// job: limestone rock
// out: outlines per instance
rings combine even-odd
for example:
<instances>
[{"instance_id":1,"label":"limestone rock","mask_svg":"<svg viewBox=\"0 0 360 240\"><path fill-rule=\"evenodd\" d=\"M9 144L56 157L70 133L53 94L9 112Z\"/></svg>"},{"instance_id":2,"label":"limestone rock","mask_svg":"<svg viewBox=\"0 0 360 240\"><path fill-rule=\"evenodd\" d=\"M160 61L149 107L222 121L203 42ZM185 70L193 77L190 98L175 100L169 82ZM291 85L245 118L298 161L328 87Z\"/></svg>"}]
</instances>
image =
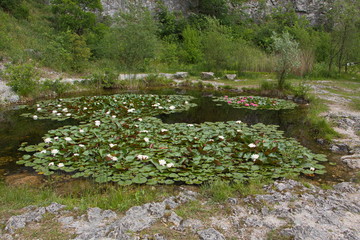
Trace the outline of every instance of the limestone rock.
<instances>
[{"instance_id":1,"label":"limestone rock","mask_svg":"<svg viewBox=\"0 0 360 240\"><path fill-rule=\"evenodd\" d=\"M344 162L349 168L356 169L360 169L360 154L353 154L355 155L350 155L342 156L341 158L342 162Z\"/></svg>"},{"instance_id":2,"label":"limestone rock","mask_svg":"<svg viewBox=\"0 0 360 240\"><path fill-rule=\"evenodd\" d=\"M238 76L235 74L226 74L225 77L225 79L230 80L236 80L234 79Z\"/></svg>"},{"instance_id":3,"label":"limestone rock","mask_svg":"<svg viewBox=\"0 0 360 240\"><path fill-rule=\"evenodd\" d=\"M198 234L200 239L203 240L225 240L225 238L221 233L217 231L213 228L209 228L201 231L198 231L197 234Z\"/></svg>"},{"instance_id":4,"label":"limestone rock","mask_svg":"<svg viewBox=\"0 0 360 240\"><path fill-rule=\"evenodd\" d=\"M188 77L188 72L177 72L174 74L174 78L177 79L184 79Z\"/></svg>"},{"instance_id":5,"label":"limestone rock","mask_svg":"<svg viewBox=\"0 0 360 240\"><path fill-rule=\"evenodd\" d=\"M209 80L214 79L215 75L213 72L202 72L201 75L201 79L205 80Z\"/></svg>"}]
</instances>

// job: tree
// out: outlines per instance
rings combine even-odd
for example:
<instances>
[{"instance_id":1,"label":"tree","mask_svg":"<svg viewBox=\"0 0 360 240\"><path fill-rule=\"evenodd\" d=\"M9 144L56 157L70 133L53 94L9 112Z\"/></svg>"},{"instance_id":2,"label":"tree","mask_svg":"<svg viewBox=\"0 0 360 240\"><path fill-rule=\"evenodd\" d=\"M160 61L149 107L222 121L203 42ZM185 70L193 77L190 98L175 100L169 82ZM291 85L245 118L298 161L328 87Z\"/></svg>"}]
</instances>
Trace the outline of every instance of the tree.
<instances>
[{"instance_id":1,"label":"tree","mask_svg":"<svg viewBox=\"0 0 360 240\"><path fill-rule=\"evenodd\" d=\"M276 70L278 74L278 85L280 89L283 89L285 82L286 77L291 70L299 65L299 52L298 43L294 40L292 38L288 32L284 32L280 35L273 33L272 37L273 41L273 49L278 58L277 64L276 66Z\"/></svg>"},{"instance_id":2,"label":"tree","mask_svg":"<svg viewBox=\"0 0 360 240\"><path fill-rule=\"evenodd\" d=\"M202 45L201 44L201 37L200 32L196 29L193 28L188 25L183 31L182 33L183 41L182 45L183 53L182 55L186 62L189 63L197 63L201 61L203 56L203 54L201 50Z\"/></svg>"}]
</instances>

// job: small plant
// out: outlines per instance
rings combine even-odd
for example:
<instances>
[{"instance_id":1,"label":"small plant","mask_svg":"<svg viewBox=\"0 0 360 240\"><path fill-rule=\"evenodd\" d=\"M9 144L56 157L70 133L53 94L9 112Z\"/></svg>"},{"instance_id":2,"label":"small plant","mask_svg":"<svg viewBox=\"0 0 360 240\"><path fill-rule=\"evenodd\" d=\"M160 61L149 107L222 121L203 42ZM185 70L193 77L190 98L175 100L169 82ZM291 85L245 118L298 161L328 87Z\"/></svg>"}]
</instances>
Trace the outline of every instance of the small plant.
<instances>
[{"instance_id":1,"label":"small plant","mask_svg":"<svg viewBox=\"0 0 360 240\"><path fill-rule=\"evenodd\" d=\"M47 79L42 83L42 87L41 85L43 91L50 91L54 92L58 95L62 95L63 94L71 88L70 84L68 83L61 82L61 79L52 80L48 79Z\"/></svg>"},{"instance_id":2,"label":"small plant","mask_svg":"<svg viewBox=\"0 0 360 240\"><path fill-rule=\"evenodd\" d=\"M33 95L36 93L38 85L38 74L35 69L35 67L31 64L23 64L19 65L12 65L5 70L2 75L4 79L8 81L7 85L11 87L18 95L27 97L28 96Z\"/></svg>"},{"instance_id":3,"label":"small plant","mask_svg":"<svg viewBox=\"0 0 360 240\"><path fill-rule=\"evenodd\" d=\"M100 73L96 73L92 74L89 78L90 83L94 84L98 87L97 88L111 89L116 87L117 82L118 78L118 74L110 70L105 70L105 71Z\"/></svg>"},{"instance_id":4,"label":"small plant","mask_svg":"<svg viewBox=\"0 0 360 240\"><path fill-rule=\"evenodd\" d=\"M202 192L205 196L209 197L215 202L223 202L227 200L227 199L235 194L235 189L231 186L229 182L217 180L212 182L204 184L201 188Z\"/></svg>"}]
</instances>

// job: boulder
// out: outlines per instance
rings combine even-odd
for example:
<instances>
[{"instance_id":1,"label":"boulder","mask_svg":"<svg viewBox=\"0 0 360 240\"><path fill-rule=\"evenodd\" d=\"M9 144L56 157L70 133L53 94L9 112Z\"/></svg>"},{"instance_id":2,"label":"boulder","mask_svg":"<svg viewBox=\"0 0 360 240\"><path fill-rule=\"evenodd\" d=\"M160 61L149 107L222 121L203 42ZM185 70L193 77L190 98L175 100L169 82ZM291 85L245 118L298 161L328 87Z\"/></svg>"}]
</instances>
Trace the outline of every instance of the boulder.
<instances>
[{"instance_id":1,"label":"boulder","mask_svg":"<svg viewBox=\"0 0 360 240\"><path fill-rule=\"evenodd\" d=\"M214 79L215 75L213 72L202 72L201 75L201 79L205 80L209 80Z\"/></svg>"},{"instance_id":2,"label":"boulder","mask_svg":"<svg viewBox=\"0 0 360 240\"><path fill-rule=\"evenodd\" d=\"M174 78L177 79L184 79L188 77L188 72L177 72L174 74Z\"/></svg>"},{"instance_id":3,"label":"boulder","mask_svg":"<svg viewBox=\"0 0 360 240\"><path fill-rule=\"evenodd\" d=\"M225 77L225 79L230 80L236 80L234 79L238 76L235 74L226 74Z\"/></svg>"},{"instance_id":4,"label":"boulder","mask_svg":"<svg viewBox=\"0 0 360 240\"><path fill-rule=\"evenodd\" d=\"M360 154L353 154L355 155L350 155L342 156L341 158L342 162L344 162L349 168L356 169L360 169Z\"/></svg>"},{"instance_id":5,"label":"boulder","mask_svg":"<svg viewBox=\"0 0 360 240\"><path fill-rule=\"evenodd\" d=\"M198 234L200 239L203 240L225 240L225 237L219 232L213 228L208 228L210 229L201 230L203 231L198 231L197 234Z\"/></svg>"}]
</instances>

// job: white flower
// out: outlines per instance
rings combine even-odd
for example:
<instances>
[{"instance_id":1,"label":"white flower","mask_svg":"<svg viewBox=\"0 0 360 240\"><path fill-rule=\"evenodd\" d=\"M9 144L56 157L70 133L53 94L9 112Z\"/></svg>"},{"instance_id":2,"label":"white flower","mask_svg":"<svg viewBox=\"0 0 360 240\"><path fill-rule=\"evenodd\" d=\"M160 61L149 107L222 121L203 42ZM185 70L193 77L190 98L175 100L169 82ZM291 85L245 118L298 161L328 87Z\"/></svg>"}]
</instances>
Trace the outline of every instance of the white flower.
<instances>
[{"instance_id":1,"label":"white flower","mask_svg":"<svg viewBox=\"0 0 360 240\"><path fill-rule=\"evenodd\" d=\"M117 117L114 115L112 115L112 118L115 119Z\"/></svg>"},{"instance_id":2,"label":"white flower","mask_svg":"<svg viewBox=\"0 0 360 240\"><path fill-rule=\"evenodd\" d=\"M37 107L40 107L40 104L36 104Z\"/></svg>"},{"instance_id":3,"label":"white flower","mask_svg":"<svg viewBox=\"0 0 360 240\"><path fill-rule=\"evenodd\" d=\"M164 160L159 160L159 164L162 166L165 166L166 165L166 161Z\"/></svg>"},{"instance_id":4,"label":"white flower","mask_svg":"<svg viewBox=\"0 0 360 240\"><path fill-rule=\"evenodd\" d=\"M140 133L148 133L148 130L141 130Z\"/></svg>"},{"instance_id":5,"label":"white flower","mask_svg":"<svg viewBox=\"0 0 360 240\"><path fill-rule=\"evenodd\" d=\"M158 109L165 109L161 106L159 106Z\"/></svg>"},{"instance_id":6,"label":"white flower","mask_svg":"<svg viewBox=\"0 0 360 240\"><path fill-rule=\"evenodd\" d=\"M105 115L109 115L110 113L110 111L109 111L105 113L107 114Z\"/></svg>"},{"instance_id":7,"label":"white flower","mask_svg":"<svg viewBox=\"0 0 360 240\"><path fill-rule=\"evenodd\" d=\"M71 116L72 114L71 113L67 113L66 116Z\"/></svg>"},{"instance_id":8,"label":"white flower","mask_svg":"<svg viewBox=\"0 0 360 240\"><path fill-rule=\"evenodd\" d=\"M95 123L96 126L100 126L101 122L98 120L96 120Z\"/></svg>"},{"instance_id":9,"label":"white flower","mask_svg":"<svg viewBox=\"0 0 360 240\"><path fill-rule=\"evenodd\" d=\"M123 102L123 104L127 104L127 102Z\"/></svg>"},{"instance_id":10,"label":"white flower","mask_svg":"<svg viewBox=\"0 0 360 240\"><path fill-rule=\"evenodd\" d=\"M257 147L256 146L256 145L252 143L248 145L248 147L253 148Z\"/></svg>"},{"instance_id":11,"label":"white flower","mask_svg":"<svg viewBox=\"0 0 360 240\"><path fill-rule=\"evenodd\" d=\"M54 137L54 140L58 140L60 138L58 137Z\"/></svg>"},{"instance_id":12,"label":"white flower","mask_svg":"<svg viewBox=\"0 0 360 240\"><path fill-rule=\"evenodd\" d=\"M191 127L195 125L192 124L187 124L187 126Z\"/></svg>"},{"instance_id":13,"label":"white flower","mask_svg":"<svg viewBox=\"0 0 360 240\"><path fill-rule=\"evenodd\" d=\"M218 136L219 139L224 140L225 139L224 136Z\"/></svg>"},{"instance_id":14,"label":"white flower","mask_svg":"<svg viewBox=\"0 0 360 240\"><path fill-rule=\"evenodd\" d=\"M64 167L64 164L62 163L60 163L57 165L59 168Z\"/></svg>"},{"instance_id":15,"label":"white flower","mask_svg":"<svg viewBox=\"0 0 360 240\"><path fill-rule=\"evenodd\" d=\"M166 166L169 168L174 167L174 163L168 163Z\"/></svg>"},{"instance_id":16,"label":"white flower","mask_svg":"<svg viewBox=\"0 0 360 240\"><path fill-rule=\"evenodd\" d=\"M84 106L83 110L87 110L89 108L85 107Z\"/></svg>"},{"instance_id":17,"label":"white flower","mask_svg":"<svg viewBox=\"0 0 360 240\"><path fill-rule=\"evenodd\" d=\"M43 109L39 107L38 109L37 107L37 111L41 111Z\"/></svg>"},{"instance_id":18,"label":"white flower","mask_svg":"<svg viewBox=\"0 0 360 240\"><path fill-rule=\"evenodd\" d=\"M147 160L149 157L146 155L137 155L136 158L140 160Z\"/></svg>"},{"instance_id":19,"label":"white flower","mask_svg":"<svg viewBox=\"0 0 360 240\"><path fill-rule=\"evenodd\" d=\"M185 104L189 104L189 102L187 101L185 101Z\"/></svg>"},{"instance_id":20,"label":"white flower","mask_svg":"<svg viewBox=\"0 0 360 240\"><path fill-rule=\"evenodd\" d=\"M79 154L77 153L75 153L74 156L79 156Z\"/></svg>"},{"instance_id":21,"label":"white flower","mask_svg":"<svg viewBox=\"0 0 360 240\"><path fill-rule=\"evenodd\" d=\"M151 106L155 107L160 106L160 103L156 103Z\"/></svg>"},{"instance_id":22,"label":"white flower","mask_svg":"<svg viewBox=\"0 0 360 240\"><path fill-rule=\"evenodd\" d=\"M67 141L71 141L73 140L69 137L68 137L63 138Z\"/></svg>"},{"instance_id":23,"label":"white flower","mask_svg":"<svg viewBox=\"0 0 360 240\"><path fill-rule=\"evenodd\" d=\"M47 151L46 150L43 150L39 153L46 153Z\"/></svg>"},{"instance_id":24,"label":"white flower","mask_svg":"<svg viewBox=\"0 0 360 240\"><path fill-rule=\"evenodd\" d=\"M149 138L145 137L144 140L145 142L149 142Z\"/></svg>"},{"instance_id":25,"label":"white flower","mask_svg":"<svg viewBox=\"0 0 360 240\"><path fill-rule=\"evenodd\" d=\"M129 108L127 112L130 113L134 112L136 110L133 108L130 109Z\"/></svg>"},{"instance_id":26,"label":"white flower","mask_svg":"<svg viewBox=\"0 0 360 240\"><path fill-rule=\"evenodd\" d=\"M235 122L238 124L241 124L243 122L239 120Z\"/></svg>"},{"instance_id":27,"label":"white flower","mask_svg":"<svg viewBox=\"0 0 360 240\"><path fill-rule=\"evenodd\" d=\"M240 133L243 131L238 129L237 132Z\"/></svg>"},{"instance_id":28,"label":"white flower","mask_svg":"<svg viewBox=\"0 0 360 240\"><path fill-rule=\"evenodd\" d=\"M58 112L55 110L53 110L52 113L55 114Z\"/></svg>"},{"instance_id":29,"label":"white flower","mask_svg":"<svg viewBox=\"0 0 360 240\"><path fill-rule=\"evenodd\" d=\"M83 129L79 129L80 134L81 133L84 133L85 131Z\"/></svg>"},{"instance_id":30,"label":"white flower","mask_svg":"<svg viewBox=\"0 0 360 240\"><path fill-rule=\"evenodd\" d=\"M142 118L138 118L138 121L143 121L143 119Z\"/></svg>"},{"instance_id":31,"label":"white flower","mask_svg":"<svg viewBox=\"0 0 360 240\"><path fill-rule=\"evenodd\" d=\"M314 167L310 167L311 172L312 171L315 171L315 168Z\"/></svg>"},{"instance_id":32,"label":"white flower","mask_svg":"<svg viewBox=\"0 0 360 240\"><path fill-rule=\"evenodd\" d=\"M114 156L111 158L113 161L118 161L118 158Z\"/></svg>"},{"instance_id":33,"label":"white flower","mask_svg":"<svg viewBox=\"0 0 360 240\"><path fill-rule=\"evenodd\" d=\"M54 166L54 162L51 162L47 165L50 166Z\"/></svg>"},{"instance_id":34,"label":"white flower","mask_svg":"<svg viewBox=\"0 0 360 240\"><path fill-rule=\"evenodd\" d=\"M175 106L170 106L169 108L170 110L174 110L175 108Z\"/></svg>"},{"instance_id":35,"label":"white flower","mask_svg":"<svg viewBox=\"0 0 360 240\"><path fill-rule=\"evenodd\" d=\"M60 113L55 114L58 116L59 116L63 115Z\"/></svg>"},{"instance_id":36,"label":"white flower","mask_svg":"<svg viewBox=\"0 0 360 240\"><path fill-rule=\"evenodd\" d=\"M68 110L69 109L65 108L61 111L66 112L68 112Z\"/></svg>"},{"instance_id":37,"label":"white flower","mask_svg":"<svg viewBox=\"0 0 360 240\"><path fill-rule=\"evenodd\" d=\"M54 157L58 152L59 154L59 150L55 149L53 149L52 151L51 149L51 153Z\"/></svg>"},{"instance_id":38,"label":"white flower","mask_svg":"<svg viewBox=\"0 0 360 240\"><path fill-rule=\"evenodd\" d=\"M79 144L79 148L80 147L84 148L86 146L82 144Z\"/></svg>"},{"instance_id":39,"label":"white flower","mask_svg":"<svg viewBox=\"0 0 360 240\"><path fill-rule=\"evenodd\" d=\"M214 140L212 139L210 139L209 142L214 142Z\"/></svg>"},{"instance_id":40,"label":"white flower","mask_svg":"<svg viewBox=\"0 0 360 240\"><path fill-rule=\"evenodd\" d=\"M110 148L112 148L117 145L115 144L109 144Z\"/></svg>"},{"instance_id":41,"label":"white flower","mask_svg":"<svg viewBox=\"0 0 360 240\"><path fill-rule=\"evenodd\" d=\"M37 114L36 116L35 114L33 117L34 120L37 120L38 118Z\"/></svg>"},{"instance_id":42,"label":"white flower","mask_svg":"<svg viewBox=\"0 0 360 240\"><path fill-rule=\"evenodd\" d=\"M167 132L169 130L165 129L161 129L161 132Z\"/></svg>"},{"instance_id":43,"label":"white flower","mask_svg":"<svg viewBox=\"0 0 360 240\"><path fill-rule=\"evenodd\" d=\"M168 100L166 101L170 103L171 101L172 100Z\"/></svg>"},{"instance_id":44,"label":"white flower","mask_svg":"<svg viewBox=\"0 0 360 240\"><path fill-rule=\"evenodd\" d=\"M251 154L251 160L252 158L254 162L255 161L259 158L259 155L257 154L253 154L252 156Z\"/></svg>"},{"instance_id":45,"label":"white flower","mask_svg":"<svg viewBox=\"0 0 360 240\"><path fill-rule=\"evenodd\" d=\"M62 105L58 104L57 107L62 107Z\"/></svg>"}]
</instances>

